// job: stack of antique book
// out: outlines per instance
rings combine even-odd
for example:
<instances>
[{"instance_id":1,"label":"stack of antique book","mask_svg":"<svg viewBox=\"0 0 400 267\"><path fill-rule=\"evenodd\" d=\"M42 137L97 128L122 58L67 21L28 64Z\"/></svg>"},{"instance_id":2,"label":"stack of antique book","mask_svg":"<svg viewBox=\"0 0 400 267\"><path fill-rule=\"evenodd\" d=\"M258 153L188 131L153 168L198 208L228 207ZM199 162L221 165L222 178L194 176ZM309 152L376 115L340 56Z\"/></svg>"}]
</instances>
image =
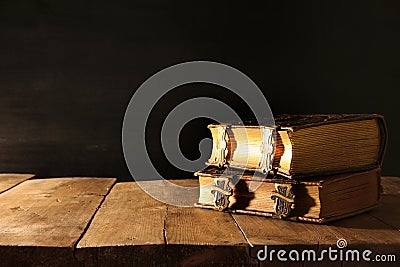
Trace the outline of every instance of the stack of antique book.
<instances>
[{"instance_id":1,"label":"stack of antique book","mask_svg":"<svg viewBox=\"0 0 400 267\"><path fill-rule=\"evenodd\" d=\"M354 114L328 115L282 115L275 118L275 126L256 126L247 123L243 125L227 124L209 125L213 140L213 149L206 168L195 173L200 183L200 197L196 206L219 210L320 223L350 216L369 210L377 204L380 196L380 170L386 146L387 134L384 118L380 115Z\"/></svg>"}]
</instances>

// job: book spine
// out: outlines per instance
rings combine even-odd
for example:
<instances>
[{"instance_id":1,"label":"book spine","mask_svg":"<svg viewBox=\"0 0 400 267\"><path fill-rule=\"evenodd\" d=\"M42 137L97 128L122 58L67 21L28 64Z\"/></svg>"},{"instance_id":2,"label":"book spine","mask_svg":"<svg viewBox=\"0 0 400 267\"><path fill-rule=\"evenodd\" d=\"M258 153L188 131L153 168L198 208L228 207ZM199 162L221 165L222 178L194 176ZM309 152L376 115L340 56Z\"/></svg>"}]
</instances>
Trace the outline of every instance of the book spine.
<instances>
[{"instance_id":1,"label":"book spine","mask_svg":"<svg viewBox=\"0 0 400 267\"><path fill-rule=\"evenodd\" d=\"M209 125L213 140L213 146L211 156L206 164L211 166L224 167L230 167L254 171L260 172L265 174L273 170L274 166L274 162L276 138L276 131L274 127L263 126L253 127L218 125Z\"/></svg>"}]
</instances>

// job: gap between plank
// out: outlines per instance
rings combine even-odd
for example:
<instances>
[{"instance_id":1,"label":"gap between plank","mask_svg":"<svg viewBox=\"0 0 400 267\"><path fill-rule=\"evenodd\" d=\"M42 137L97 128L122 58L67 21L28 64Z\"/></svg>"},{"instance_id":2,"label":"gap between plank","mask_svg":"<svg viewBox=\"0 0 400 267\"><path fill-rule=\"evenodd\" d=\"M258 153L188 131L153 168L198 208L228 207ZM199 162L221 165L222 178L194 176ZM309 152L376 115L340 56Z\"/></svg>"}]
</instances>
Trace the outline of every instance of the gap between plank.
<instances>
[{"instance_id":1,"label":"gap between plank","mask_svg":"<svg viewBox=\"0 0 400 267\"><path fill-rule=\"evenodd\" d=\"M117 182L114 182L106 193L103 198L100 202L93 214L89 220L83 231L73 246L73 256L75 260L79 261L79 260L76 254L77 250L77 246L81 240L87 232L93 221L95 216L100 208L104 202L106 198L110 193Z\"/></svg>"},{"instance_id":2,"label":"gap between plank","mask_svg":"<svg viewBox=\"0 0 400 267\"><path fill-rule=\"evenodd\" d=\"M385 220L380 219L380 218L368 213L365 214L379 221L392 229L398 231L400 231L400 229L398 229L392 225L389 224L384 221Z\"/></svg>"},{"instance_id":3,"label":"gap between plank","mask_svg":"<svg viewBox=\"0 0 400 267\"><path fill-rule=\"evenodd\" d=\"M165 204L166 209L165 214L163 228L164 247L164 262L167 263L167 232L167 227L168 211L168 206L169 205Z\"/></svg>"},{"instance_id":4,"label":"gap between plank","mask_svg":"<svg viewBox=\"0 0 400 267\"><path fill-rule=\"evenodd\" d=\"M233 213L229 213L229 214L240 231L245 239L247 241L250 246L250 247L254 247L254 246L247 237L245 233L241 227L232 214Z\"/></svg>"},{"instance_id":5,"label":"gap between plank","mask_svg":"<svg viewBox=\"0 0 400 267\"><path fill-rule=\"evenodd\" d=\"M23 183L27 181L32 179L34 177L32 177L28 179L20 182L11 186L11 187L0 192L0 194L2 194L10 190Z\"/></svg>"},{"instance_id":6,"label":"gap between plank","mask_svg":"<svg viewBox=\"0 0 400 267\"><path fill-rule=\"evenodd\" d=\"M233 221L238 228L244 238L247 242L249 246L248 249L248 254L249 258L253 258L251 256L251 250L254 246L250 241L243 230L239 224L236 220L232 213L229 213L230 217L234 220ZM256 257L257 263L257 267L259 267L261 266L261 262Z\"/></svg>"}]
</instances>

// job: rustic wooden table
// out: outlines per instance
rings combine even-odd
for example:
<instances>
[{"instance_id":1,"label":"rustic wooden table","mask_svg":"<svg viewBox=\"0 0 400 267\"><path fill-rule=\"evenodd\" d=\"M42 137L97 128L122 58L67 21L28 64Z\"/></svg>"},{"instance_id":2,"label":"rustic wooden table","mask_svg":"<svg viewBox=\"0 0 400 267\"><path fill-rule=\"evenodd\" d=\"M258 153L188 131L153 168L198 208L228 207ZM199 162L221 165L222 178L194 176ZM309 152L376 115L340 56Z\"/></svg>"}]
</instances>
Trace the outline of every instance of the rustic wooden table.
<instances>
[{"instance_id":1,"label":"rustic wooden table","mask_svg":"<svg viewBox=\"0 0 400 267\"><path fill-rule=\"evenodd\" d=\"M330 246L336 248L336 241L340 238L345 238L350 249L369 249L376 254L395 254L398 261L384 264L374 262L368 266L398 266L400 261L400 216L399 212L400 200L400 178L386 177L382 179L384 190L380 206L372 211L364 214L325 225L318 225L275 220L261 217L223 213L195 208L187 208L171 206L158 202L143 192L135 182L116 183L116 179L106 178L70 178L30 179L30 175L0 175L0 265L68 266L165 265L173 266L180 265L250 265L259 266L271 264L275 266L289 264L275 260L271 262L257 260L257 252L267 244L269 249L313 249L318 252ZM341 266L369 265L365 262L355 262L325 261L324 265ZM198 186L197 180L174 180L177 184L189 186ZM290 262L291 266L318 266L320 262ZM194 203L197 196L191 196Z\"/></svg>"}]
</instances>

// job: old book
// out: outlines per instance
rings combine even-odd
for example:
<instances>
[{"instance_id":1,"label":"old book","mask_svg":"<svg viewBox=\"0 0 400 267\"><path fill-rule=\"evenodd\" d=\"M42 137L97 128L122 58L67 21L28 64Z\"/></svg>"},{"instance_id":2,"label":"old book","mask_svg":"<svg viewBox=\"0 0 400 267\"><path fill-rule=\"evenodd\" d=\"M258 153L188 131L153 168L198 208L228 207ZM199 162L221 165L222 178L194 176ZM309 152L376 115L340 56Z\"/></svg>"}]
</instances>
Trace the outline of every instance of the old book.
<instances>
[{"instance_id":1,"label":"old book","mask_svg":"<svg viewBox=\"0 0 400 267\"><path fill-rule=\"evenodd\" d=\"M211 156L207 164L213 166L238 168L262 172L266 172L272 170L288 178L299 178L327 174L334 174L372 169L380 166L386 146L387 133L383 116L372 114L339 114L319 115L282 115L275 118L275 128L264 126L254 126L249 123L245 125L225 124L209 125L213 140L213 147Z\"/></svg>"},{"instance_id":2,"label":"old book","mask_svg":"<svg viewBox=\"0 0 400 267\"><path fill-rule=\"evenodd\" d=\"M194 174L199 177L200 189L199 201L195 206L206 208L225 210L234 212L312 222L321 223L346 217L361 213L375 207L380 197L380 168L367 171L349 173L331 176L321 176L299 181L284 179L264 179L260 176L253 176L254 172L247 171L243 173L227 169L223 170L215 167L209 167ZM255 191L249 190L251 182L259 183Z\"/></svg>"}]
</instances>

